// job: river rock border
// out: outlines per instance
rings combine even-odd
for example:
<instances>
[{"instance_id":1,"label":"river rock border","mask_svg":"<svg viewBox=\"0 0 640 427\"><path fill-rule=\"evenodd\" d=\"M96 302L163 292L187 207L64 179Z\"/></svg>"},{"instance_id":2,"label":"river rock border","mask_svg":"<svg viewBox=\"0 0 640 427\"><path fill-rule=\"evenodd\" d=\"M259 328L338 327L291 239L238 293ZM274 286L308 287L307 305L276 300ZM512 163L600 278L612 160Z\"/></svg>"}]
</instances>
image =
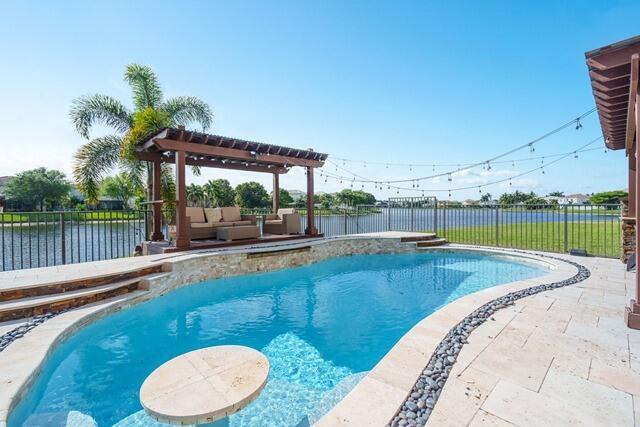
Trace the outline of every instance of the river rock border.
<instances>
[{"instance_id":1,"label":"river rock border","mask_svg":"<svg viewBox=\"0 0 640 427\"><path fill-rule=\"evenodd\" d=\"M0 353L4 350L12 343L16 340L23 337L24 335L37 326L54 317L57 315L62 313L62 311L57 312L51 312L35 316L23 324L7 332L0 337Z\"/></svg>"},{"instance_id":2,"label":"river rock border","mask_svg":"<svg viewBox=\"0 0 640 427\"><path fill-rule=\"evenodd\" d=\"M590 277L591 273L585 266L569 260L548 255L536 254L538 256L564 262L574 266L578 269L578 273L570 278L561 281L538 285L508 294L493 300L483 305L467 316L447 333L445 337L439 344L411 391L409 395L388 426L394 427L413 426L425 426L444 386L457 357L472 331L491 318L496 311L515 304L517 300L542 292L559 288L581 282Z\"/></svg>"}]
</instances>

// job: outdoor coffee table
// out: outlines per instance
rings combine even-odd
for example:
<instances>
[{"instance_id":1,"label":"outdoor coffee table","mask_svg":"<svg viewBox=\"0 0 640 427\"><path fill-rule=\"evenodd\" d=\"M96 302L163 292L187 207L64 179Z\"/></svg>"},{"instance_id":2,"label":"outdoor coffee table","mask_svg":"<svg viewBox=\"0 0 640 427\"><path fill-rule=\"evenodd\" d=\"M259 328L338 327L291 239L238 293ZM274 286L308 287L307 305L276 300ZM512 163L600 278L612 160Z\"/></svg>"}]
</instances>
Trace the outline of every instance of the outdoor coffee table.
<instances>
[{"instance_id":1,"label":"outdoor coffee table","mask_svg":"<svg viewBox=\"0 0 640 427\"><path fill-rule=\"evenodd\" d=\"M257 350L242 346L225 345L206 348L186 353L168 361L152 372L144 382L140 390L140 401L147 414L157 421L177 425L210 423L224 418L240 410L257 398L266 383L269 370L269 363L267 358Z\"/></svg>"},{"instance_id":2,"label":"outdoor coffee table","mask_svg":"<svg viewBox=\"0 0 640 427\"><path fill-rule=\"evenodd\" d=\"M256 225L242 225L244 226L239 226L221 227L217 228L217 240L224 240L228 241L245 239L260 238L260 228Z\"/></svg>"}]
</instances>

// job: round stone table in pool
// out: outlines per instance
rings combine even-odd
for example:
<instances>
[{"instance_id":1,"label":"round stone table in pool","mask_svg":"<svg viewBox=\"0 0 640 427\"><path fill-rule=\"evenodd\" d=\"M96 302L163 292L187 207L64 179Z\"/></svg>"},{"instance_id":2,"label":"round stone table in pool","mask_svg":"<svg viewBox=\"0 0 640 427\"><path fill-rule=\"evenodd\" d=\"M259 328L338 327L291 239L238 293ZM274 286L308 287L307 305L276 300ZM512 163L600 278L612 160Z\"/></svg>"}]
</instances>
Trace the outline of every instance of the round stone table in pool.
<instances>
[{"instance_id":1,"label":"round stone table in pool","mask_svg":"<svg viewBox=\"0 0 640 427\"><path fill-rule=\"evenodd\" d=\"M140 401L146 412L157 421L177 425L210 423L228 416L247 406L259 395L266 383L269 370L269 363L267 358L257 350L242 346L229 346L210 347L186 353L168 361L152 372L144 382L140 390Z\"/></svg>"}]
</instances>

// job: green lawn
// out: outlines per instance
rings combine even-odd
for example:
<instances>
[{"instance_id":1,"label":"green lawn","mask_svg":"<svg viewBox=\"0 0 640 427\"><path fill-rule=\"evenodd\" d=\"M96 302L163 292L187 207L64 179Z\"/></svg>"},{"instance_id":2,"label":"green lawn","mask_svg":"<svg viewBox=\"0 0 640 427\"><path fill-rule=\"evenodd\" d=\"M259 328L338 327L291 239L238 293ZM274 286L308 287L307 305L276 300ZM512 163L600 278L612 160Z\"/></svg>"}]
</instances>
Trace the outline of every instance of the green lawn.
<instances>
[{"instance_id":1,"label":"green lawn","mask_svg":"<svg viewBox=\"0 0 640 427\"><path fill-rule=\"evenodd\" d=\"M53 222L60 221L61 213L65 221L80 221L78 222L91 221L130 220L143 219L145 214L139 212L113 211L91 211L89 212L73 212L55 213L39 212L15 214L13 213L0 213L0 223L36 223Z\"/></svg>"},{"instance_id":2,"label":"green lawn","mask_svg":"<svg viewBox=\"0 0 640 427\"><path fill-rule=\"evenodd\" d=\"M497 232L495 226L483 226L438 230L438 234L452 242L459 243L529 249L557 252L564 252L565 247L564 230L564 222L532 222L519 224L499 224ZM607 221L598 223L572 222L567 223L567 246L569 250L573 248L586 249L589 255L612 257L619 257L621 249L621 230L618 221Z\"/></svg>"}]
</instances>

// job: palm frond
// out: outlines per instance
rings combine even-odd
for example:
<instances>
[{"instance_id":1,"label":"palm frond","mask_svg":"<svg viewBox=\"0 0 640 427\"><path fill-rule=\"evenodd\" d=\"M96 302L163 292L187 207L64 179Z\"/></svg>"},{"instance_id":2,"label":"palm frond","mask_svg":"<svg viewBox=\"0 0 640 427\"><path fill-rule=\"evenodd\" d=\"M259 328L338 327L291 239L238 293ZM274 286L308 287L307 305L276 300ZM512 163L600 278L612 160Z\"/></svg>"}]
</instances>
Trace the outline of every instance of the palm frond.
<instances>
[{"instance_id":1,"label":"palm frond","mask_svg":"<svg viewBox=\"0 0 640 427\"><path fill-rule=\"evenodd\" d=\"M147 162L143 162L136 159L122 158L122 152L120 152L120 156L119 163L120 168L128 178L131 182L133 186L138 187L144 188L147 180ZM121 146L121 151L124 144L124 140Z\"/></svg>"},{"instance_id":2,"label":"palm frond","mask_svg":"<svg viewBox=\"0 0 640 427\"><path fill-rule=\"evenodd\" d=\"M129 64L126 69L124 79L131 86L133 93L133 100L137 110L142 110L146 108L157 108L162 102L162 90L159 84L157 77L151 68L147 66L136 64Z\"/></svg>"},{"instance_id":3,"label":"palm frond","mask_svg":"<svg viewBox=\"0 0 640 427\"><path fill-rule=\"evenodd\" d=\"M197 123L201 125L204 131L211 126L213 115L211 109L207 103L196 97L190 96L178 96L165 101L159 108L167 113L171 119L174 125L183 125L187 126L193 123Z\"/></svg>"},{"instance_id":4,"label":"palm frond","mask_svg":"<svg viewBox=\"0 0 640 427\"><path fill-rule=\"evenodd\" d=\"M122 142L122 138L115 135L110 135L98 138L90 141L82 146L75 155L74 161L73 172L74 179L78 187L85 195L89 202L96 202L99 194L99 185L100 181L106 172L117 165L120 157L120 149Z\"/></svg>"},{"instance_id":5,"label":"palm frond","mask_svg":"<svg viewBox=\"0 0 640 427\"><path fill-rule=\"evenodd\" d=\"M121 102L114 98L106 95L96 94L95 95L83 96L73 101L69 114L72 121L76 129L83 137L88 139L90 130L93 125L100 123L110 126L119 132L126 132L132 124L132 117L129 111Z\"/></svg>"}]
</instances>

